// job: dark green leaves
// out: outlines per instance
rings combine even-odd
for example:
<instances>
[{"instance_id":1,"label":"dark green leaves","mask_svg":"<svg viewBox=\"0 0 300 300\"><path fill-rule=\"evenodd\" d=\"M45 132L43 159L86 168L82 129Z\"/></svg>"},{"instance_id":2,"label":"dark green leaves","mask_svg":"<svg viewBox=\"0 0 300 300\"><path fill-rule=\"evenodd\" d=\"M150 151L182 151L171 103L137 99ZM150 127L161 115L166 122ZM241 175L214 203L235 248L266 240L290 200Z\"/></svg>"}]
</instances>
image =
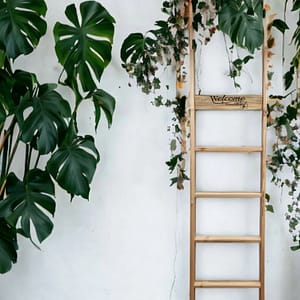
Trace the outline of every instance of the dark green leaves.
<instances>
[{"instance_id":1,"label":"dark green leaves","mask_svg":"<svg viewBox=\"0 0 300 300\"><path fill-rule=\"evenodd\" d=\"M9 58L15 59L22 54L28 54L33 51L34 48L38 43L40 39L46 32L47 25L42 16L45 16L47 9L45 2L42 0L20 0L8 1L0 0L0 43Z\"/></svg>"},{"instance_id":2,"label":"dark green leaves","mask_svg":"<svg viewBox=\"0 0 300 300\"><path fill-rule=\"evenodd\" d=\"M54 185L48 173L38 169L33 169L28 172L23 181L19 180L14 173L10 173L7 179L7 183L6 188L7 192L7 196L4 200L0 202L0 217L5 218L12 226L16 227L19 220L20 222L21 230L26 237L32 237L31 232L31 221L34 226L38 240L41 242L48 237L52 230L53 224L45 212L47 212L53 216L55 211L55 202L52 197L54 194Z\"/></svg>"},{"instance_id":3,"label":"dark green leaves","mask_svg":"<svg viewBox=\"0 0 300 300\"><path fill-rule=\"evenodd\" d=\"M85 198L88 199L90 189L89 185L93 177L99 158L99 154L94 143L94 139L90 136L83 137L75 137L72 141L61 146L52 156L48 162L47 167L51 175L55 178L59 185L72 195L80 195Z\"/></svg>"},{"instance_id":4,"label":"dark green leaves","mask_svg":"<svg viewBox=\"0 0 300 300\"><path fill-rule=\"evenodd\" d=\"M121 50L121 58L124 63L127 63L129 59L129 61L134 64L144 56L146 50L150 50L155 44L155 40L152 39L148 37L146 37L141 33L132 33L125 39L122 45Z\"/></svg>"},{"instance_id":5,"label":"dark green leaves","mask_svg":"<svg viewBox=\"0 0 300 300\"><path fill-rule=\"evenodd\" d=\"M255 49L259 48L263 42L263 9L261 0L251 0L247 1L241 0L234 0L230 1L220 1L219 8L219 23L218 28L222 31L230 36L232 42L240 47L248 49L250 53L253 53Z\"/></svg>"},{"instance_id":6,"label":"dark green leaves","mask_svg":"<svg viewBox=\"0 0 300 300\"><path fill-rule=\"evenodd\" d=\"M108 123L108 127L110 127L112 123L113 114L115 109L115 99L109 94L103 90L102 89L97 89L93 94L92 93L95 110L95 128L97 129L100 119L101 115L101 111L102 109L106 117Z\"/></svg>"},{"instance_id":7,"label":"dark green leaves","mask_svg":"<svg viewBox=\"0 0 300 300\"><path fill-rule=\"evenodd\" d=\"M67 76L65 83L71 87L77 86L76 80L78 76L84 91L93 91L96 87L95 80L100 81L104 68L108 65L111 60L111 53L115 22L113 18L102 5L94 1L87 1L80 4L80 10L81 16L78 15L74 4L69 5L66 9L65 13L68 19L74 26L64 24L57 22L54 28L54 33L56 44L55 48L58 59L66 71Z\"/></svg>"},{"instance_id":8,"label":"dark green leaves","mask_svg":"<svg viewBox=\"0 0 300 300\"><path fill-rule=\"evenodd\" d=\"M16 236L16 230L10 225L2 218L0 218L0 274L2 274L7 272L11 269L12 263L16 263L17 259L17 252L16 252L18 248Z\"/></svg>"},{"instance_id":9,"label":"dark green leaves","mask_svg":"<svg viewBox=\"0 0 300 300\"><path fill-rule=\"evenodd\" d=\"M65 118L71 117L71 112L69 104L54 89L56 85L46 85L46 84L39 87L38 95L29 99L23 99L29 103L27 106L32 110L25 120L23 124L19 124L21 132L21 139L26 143L30 142L34 140L36 149L38 150L40 154L46 154L54 150L57 145L62 139L67 128L67 124Z\"/></svg>"},{"instance_id":10,"label":"dark green leaves","mask_svg":"<svg viewBox=\"0 0 300 300\"><path fill-rule=\"evenodd\" d=\"M286 30L290 29L289 28L285 21L279 19L275 19L272 23L272 26L276 28L282 33L284 34Z\"/></svg>"}]
</instances>

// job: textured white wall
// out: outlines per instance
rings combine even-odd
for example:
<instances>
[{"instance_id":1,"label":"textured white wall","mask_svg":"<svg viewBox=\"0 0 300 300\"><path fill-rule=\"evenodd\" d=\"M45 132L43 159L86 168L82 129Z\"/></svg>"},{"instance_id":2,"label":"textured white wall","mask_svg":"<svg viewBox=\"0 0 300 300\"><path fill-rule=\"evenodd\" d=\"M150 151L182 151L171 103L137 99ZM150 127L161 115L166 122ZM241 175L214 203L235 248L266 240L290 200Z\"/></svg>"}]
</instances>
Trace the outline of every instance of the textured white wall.
<instances>
[{"instance_id":1,"label":"textured white wall","mask_svg":"<svg viewBox=\"0 0 300 300\"><path fill-rule=\"evenodd\" d=\"M189 191L180 192L168 187L169 175L164 163L169 157L167 128L171 116L167 110L154 108L149 102L152 97L146 97L136 88L129 88L127 76L120 66L119 52L122 40L131 32L148 30L161 15L159 0L145 1L101 0L103 4L117 20L113 61L103 78L102 87L113 94L117 100L115 119L112 128L108 131L104 121L96 136L102 160L97 171L93 185L90 202L75 198L72 205L60 190L57 194L58 198L54 231L51 237L42 244L42 251L35 250L28 241L20 240L19 261L10 273L0 277L0 300L79 300L83 299L100 300L188 300L189 238ZM273 190L276 213L267 215L266 272L267 300L298 300L300 289L297 283L300 273L298 265L300 254L289 251L289 238L283 215L286 206L278 191ZM223 202L219 200L208 201L204 200L198 204L199 220L197 227L199 232L229 234L256 233L258 200L245 204L243 200ZM252 246L207 246L199 250L199 262L198 275L212 279L222 275L224 279L236 276L251 278L257 274L257 266L254 262L258 251ZM255 133L259 131L258 118L253 114L241 115L234 113L223 115L216 113L199 115L198 143L231 144L238 141L243 144L255 144L260 137ZM211 185L218 175L219 188L235 182L245 188L253 188L257 166L247 168L246 159L253 159L249 155L230 157L219 155L199 158L199 189ZM227 67L226 58L219 49L224 46L220 35L203 52L201 65L202 71L200 84L204 92L216 93L231 92L232 82L224 76ZM55 81L60 71L54 55L52 33L48 32L36 53L26 60L20 60L18 65L38 73L42 81ZM211 290L198 292L200 300L257 300L257 291ZM252 85L247 74L241 93L256 93L260 92L259 77L259 59L248 68L254 72ZM48 1L49 10L47 18L52 26L56 20L64 20L63 13L65 5L71 1ZM94 120L87 116L93 109L85 106L80 124L83 132L91 132ZM224 167L216 166L217 161L233 168L229 174ZM174 74L166 73L166 78L173 87ZM175 278L173 294L170 289Z\"/></svg>"}]
</instances>

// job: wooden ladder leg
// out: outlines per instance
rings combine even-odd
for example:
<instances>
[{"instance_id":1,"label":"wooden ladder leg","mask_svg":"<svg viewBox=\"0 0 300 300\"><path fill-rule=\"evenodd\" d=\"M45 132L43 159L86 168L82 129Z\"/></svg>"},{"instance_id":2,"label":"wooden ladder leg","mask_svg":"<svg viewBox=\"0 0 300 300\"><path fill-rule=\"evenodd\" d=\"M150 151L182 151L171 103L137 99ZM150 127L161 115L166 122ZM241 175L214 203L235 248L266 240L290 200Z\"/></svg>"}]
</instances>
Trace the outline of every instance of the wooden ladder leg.
<instances>
[{"instance_id":1,"label":"wooden ladder leg","mask_svg":"<svg viewBox=\"0 0 300 300\"><path fill-rule=\"evenodd\" d=\"M261 156L261 173L260 184L261 192L260 223L260 234L261 238L260 249L260 278L261 286L260 291L259 300L265 300L265 205L266 183L266 172L267 156L266 152L267 142L267 112L268 90L268 66L267 51L268 53L267 40L267 22L265 16L264 23L264 41L262 49L262 97L263 103L262 107L261 142L262 149Z\"/></svg>"},{"instance_id":2,"label":"wooden ladder leg","mask_svg":"<svg viewBox=\"0 0 300 300\"><path fill-rule=\"evenodd\" d=\"M196 156L195 147L196 143L195 126L196 126L195 119L196 117L194 96L195 92L195 55L193 47L192 48L194 38L192 22L193 16L192 4L192 0L189 0L189 44L190 66L190 89L189 93L190 125L190 300L195 300L196 296L196 290L195 286L196 276L196 246L195 242L196 232Z\"/></svg>"}]
</instances>

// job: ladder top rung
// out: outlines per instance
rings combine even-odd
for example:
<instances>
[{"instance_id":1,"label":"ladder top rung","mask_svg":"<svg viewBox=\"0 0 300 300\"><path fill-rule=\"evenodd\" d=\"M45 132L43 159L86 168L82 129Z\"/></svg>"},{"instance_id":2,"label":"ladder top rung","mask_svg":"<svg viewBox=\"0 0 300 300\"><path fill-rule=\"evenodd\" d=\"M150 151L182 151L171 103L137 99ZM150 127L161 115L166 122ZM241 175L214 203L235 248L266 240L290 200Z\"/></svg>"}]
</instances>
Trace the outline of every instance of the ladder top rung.
<instances>
[{"instance_id":1,"label":"ladder top rung","mask_svg":"<svg viewBox=\"0 0 300 300\"><path fill-rule=\"evenodd\" d=\"M196 198L260 198L262 194L261 192L196 192L195 195Z\"/></svg>"},{"instance_id":2,"label":"ladder top rung","mask_svg":"<svg viewBox=\"0 0 300 300\"><path fill-rule=\"evenodd\" d=\"M261 240L262 239L258 236L206 236L208 235L204 236L196 236L195 238L195 242L200 243L259 243Z\"/></svg>"},{"instance_id":3,"label":"ladder top rung","mask_svg":"<svg viewBox=\"0 0 300 300\"><path fill-rule=\"evenodd\" d=\"M262 99L263 99L262 95L195 95L195 109L198 110L262 110L262 103L263 103Z\"/></svg>"},{"instance_id":4,"label":"ladder top rung","mask_svg":"<svg viewBox=\"0 0 300 300\"><path fill-rule=\"evenodd\" d=\"M248 153L253 152L260 152L262 151L262 147L258 146L250 146L234 147L216 146L198 146L194 148L196 152L234 152L244 152Z\"/></svg>"},{"instance_id":5,"label":"ladder top rung","mask_svg":"<svg viewBox=\"0 0 300 300\"><path fill-rule=\"evenodd\" d=\"M261 286L261 282L259 281L250 281L236 280L238 281L230 280L225 281L209 280L198 280L194 282L194 288L260 288Z\"/></svg>"}]
</instances>

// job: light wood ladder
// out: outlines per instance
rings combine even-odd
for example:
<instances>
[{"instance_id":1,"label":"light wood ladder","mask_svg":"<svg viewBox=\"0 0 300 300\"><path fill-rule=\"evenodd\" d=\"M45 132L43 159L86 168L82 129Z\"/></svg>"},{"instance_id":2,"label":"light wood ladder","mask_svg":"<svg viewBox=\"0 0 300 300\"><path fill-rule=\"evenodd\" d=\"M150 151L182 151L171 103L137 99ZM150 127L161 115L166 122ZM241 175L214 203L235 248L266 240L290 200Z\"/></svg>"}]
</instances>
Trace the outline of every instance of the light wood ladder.
<instances>
[{"instance_id":1,"label":"light wood ladder","mask_svg":"<svg viewBox=\"0 0 300 300\"><path fill-rule=\"evenodd\" d=\"M200 288L254 288L259 289L259 300L265 300L265 284L264 280L265 274L265 201L266 179L266 138L267 116L267 49L266 40L262 50L262 73L263 82L261 95L230 95L225 98L213 96L195 95L195 53L191 45L190 48L190 123L191 128L190 151L190 300L196 300L196 290ZM208 191L200 192L196 190L196 154L200 152L248 153L260 153L260 191L250 191L218 192ZM259 236L205 236L197 235L196 226L196 203L199 198L260 198L260 215ZM220 147L216 146L212 147L196 145L196 110L254 110L261 111L261 145L254 147ZM259 278L256 280L197 280L196 275L196 246L200 243L257 243L259 246ZM189 11L189 45L193 44L193 31L191 22L193 14L190 0Z\"/></svg>"}]
</instances>

